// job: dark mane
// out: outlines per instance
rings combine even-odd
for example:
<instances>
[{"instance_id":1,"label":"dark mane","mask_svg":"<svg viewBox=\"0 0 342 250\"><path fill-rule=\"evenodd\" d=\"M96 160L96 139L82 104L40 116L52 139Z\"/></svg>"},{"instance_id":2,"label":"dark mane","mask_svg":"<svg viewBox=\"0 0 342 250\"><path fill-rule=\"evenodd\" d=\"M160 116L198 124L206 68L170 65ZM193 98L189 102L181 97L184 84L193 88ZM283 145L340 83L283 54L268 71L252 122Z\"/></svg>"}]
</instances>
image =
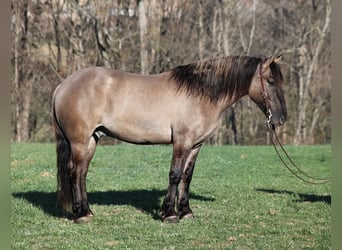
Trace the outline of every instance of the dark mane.
<instances>
[{"instance_id":1,"label":"dark mane","mask_svg":"<svg viewBox=\"0 0 342 250\"><path fill-rule=\"evenodd\" d=\"M216 102L221 99L227 97L231 97L235 95L241 96L247 93L249 87L253 76L254 75L258 65L263 59L258 57L238 56L227 56L229 57L216 58L200 61L185 65L178 66L171 70L170 82L176 85L177 91L186 91L189 95L207 97L213 102Z\"/></svg>"}]
</instances>

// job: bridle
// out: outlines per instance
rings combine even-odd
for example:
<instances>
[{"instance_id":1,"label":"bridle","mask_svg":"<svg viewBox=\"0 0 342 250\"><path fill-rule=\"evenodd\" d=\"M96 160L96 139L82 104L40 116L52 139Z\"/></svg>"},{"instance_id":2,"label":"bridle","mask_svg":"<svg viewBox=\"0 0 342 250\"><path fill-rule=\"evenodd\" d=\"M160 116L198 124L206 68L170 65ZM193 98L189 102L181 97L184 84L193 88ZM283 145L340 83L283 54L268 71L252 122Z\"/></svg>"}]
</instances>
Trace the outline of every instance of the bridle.
<instances>
[{"instance_id":1,"label":"bridle","mask_svg":"<svg viewBox=\"0 0 342 250\"><path fill-rule=\"evenodd\" d=\"M323 184L331 181L331 178L324 178L322 179L313 177L304 172L301 168L298 167L290 157L281 143L277 135L275 125L271 123L272 115L271 108L269 100L269 96L267 93L263 77L262 64L260 62L259 73L261 85L261 96L262 96L266 111L266 116L267 118L265 122L267 129L270 134L270 138L276 152L279 158L287 169L294 175L301 180L307 183L312 184ZM292 169L285 161L281 155L277 147L277 143L279 145L285 156L289 160L291 164L296 170ZM299 176L298 172L304 176L306 177Z\"/></svg>"},{"instance_id":2,"label":"bridle","mask_svg":"<svg viewBox=\"0 0 342 250\"><path fill-rule=\"evenodd\" d=\"M271 125L272 114L269 102L269 96L268 96L264 82L263 75L262 67L262 63L260 63L259 72L260 79L261 85L261 96L262 96L266 111L266 116L267 118L266 123L268 127Z\"/></svg>"}]
</instances>

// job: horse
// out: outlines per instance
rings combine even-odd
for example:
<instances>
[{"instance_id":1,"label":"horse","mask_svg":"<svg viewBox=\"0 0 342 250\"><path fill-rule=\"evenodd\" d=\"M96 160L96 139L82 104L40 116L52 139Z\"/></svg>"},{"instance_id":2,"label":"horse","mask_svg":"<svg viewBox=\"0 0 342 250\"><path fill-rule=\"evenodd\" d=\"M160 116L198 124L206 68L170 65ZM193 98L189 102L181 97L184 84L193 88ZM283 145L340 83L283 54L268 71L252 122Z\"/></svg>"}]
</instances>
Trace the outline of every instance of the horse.
<instances>
[{"instance_id":1,"label":"horse","mask_svg":"<svg viewBox=\"0 0 342 250\"><path fill-rule=\"evenodd\" d=\"M287 117L286 102L282 88L283 78L279 63L282 59L282 55L278 56L264 57L234 55L232 56L216 57L174 67L169 71L151 75L141 75L103 67L90 67L74 72L59 84L54 91L52 101L52 122L55 130L57 163L57 206L65 213L69 213L75 223L87 223L92 219L93 215L88 202L86 186L86 180L89 164L93 157L98 140L103 136L109 136L132 144L172 144L173 150L167 190L161 208L161 218L163 222L177 222L181 219L192 218L193 214L189 204L189 191L196 160L202 145L216 129L224 110L244 96L248 95L267 117L269 123L275 126L284 124Z\"/></svg>"}]
</instances>

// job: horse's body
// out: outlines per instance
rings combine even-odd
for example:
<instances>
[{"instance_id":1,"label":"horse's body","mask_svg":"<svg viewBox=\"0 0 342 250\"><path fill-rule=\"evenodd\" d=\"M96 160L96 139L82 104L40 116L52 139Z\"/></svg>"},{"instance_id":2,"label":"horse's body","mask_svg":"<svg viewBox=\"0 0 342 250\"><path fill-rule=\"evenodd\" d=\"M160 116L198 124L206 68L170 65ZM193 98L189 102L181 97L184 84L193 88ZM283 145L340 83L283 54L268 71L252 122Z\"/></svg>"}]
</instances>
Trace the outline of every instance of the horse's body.
<instances>
[{"instance_id":1,"label":"horse's body","mask_svg":"<svg viewBox=\"0 0 342 250\"><path fill-rule=\"evenodd\" d=\"M88 204L86 188L86 176L90 160L92 159L98 139L102 136L110 136L127 142L139 144L173 144L173 155L169 177L169 187L162 206L162 218L166 221L176 221L180 218L192 216L188 196L190 183L196 158L202 144L212 133L218 125L222 112L233 103L243 96L248 95L256 102L265 114L269 112L268 116L273 124L282 124L286 118L286 104L281 87L282 77L279 68L275 62L280 58L270 58L266 59L238 56L204 61L177 67L170 71L155 75L140 75L99 67L92 67L74 73L56 88L53 99L53 119L55 126L57 145L58 184L59 200L65 208L71 202L76 222L88 221L92 216ZM268 108L261 94L263 77L267 82L266 89ZM177 214L174 206L178 188Z\"/></svg>"},{"instance_id":2,"label":"horse's body","mask_svg":"<svg viewBox=\"0 0 342 250\"><path fill-rule=\"evenodd\" d=\"M168 83L169 73L146 76L117 71L106 68L93 67L77 72L69 78L69 83L60 85L55 103L56 114L65 133L71 137L78 134L74 126L63 126L63 121L69 122L71 116L78 121L78 127L83 133L87 133L87 140L94 132L98 135L106 134L128 142L140 144L171 144L173 140L172 135L179 130L188 129L193 131L197 130L194 140L201 143L216 126L219 115L218 109L213 113L206 112L206 103L201 102L199 98L188 98L186 93L176 93L174 88ZM71 114L69 109L63 110L62 106L75 108ZM75 105L76 100L80 100L87 103ZM193 121L189 124L181 124L188 119ZM207 120L207 122L199 121L198 117ZM205 123L205 127L200 125ZM93 111L96 106L96 112Z\"/></svg>"}]
</instances>

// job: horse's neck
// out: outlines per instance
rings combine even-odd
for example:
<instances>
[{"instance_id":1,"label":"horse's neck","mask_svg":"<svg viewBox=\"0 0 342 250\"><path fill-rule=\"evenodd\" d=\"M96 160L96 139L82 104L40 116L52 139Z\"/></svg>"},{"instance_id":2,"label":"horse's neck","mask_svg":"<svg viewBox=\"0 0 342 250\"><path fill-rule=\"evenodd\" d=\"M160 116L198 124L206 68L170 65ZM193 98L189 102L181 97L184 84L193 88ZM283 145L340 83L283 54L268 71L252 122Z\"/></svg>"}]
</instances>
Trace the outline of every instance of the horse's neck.
<instances>
[{"instance_id":1,"label":"horse's neck","mask_svg":"<svg viewBox=\"0 0 342 250\"><path fill-rule=\"evenodd\" d=\"M221 111L222 112L228 108L242 98L248 94L245 94L243 95L238 96L234 95L231 97L228 96L221 101L218 102L218 107Z\"/></svg>"}]
</instances>

